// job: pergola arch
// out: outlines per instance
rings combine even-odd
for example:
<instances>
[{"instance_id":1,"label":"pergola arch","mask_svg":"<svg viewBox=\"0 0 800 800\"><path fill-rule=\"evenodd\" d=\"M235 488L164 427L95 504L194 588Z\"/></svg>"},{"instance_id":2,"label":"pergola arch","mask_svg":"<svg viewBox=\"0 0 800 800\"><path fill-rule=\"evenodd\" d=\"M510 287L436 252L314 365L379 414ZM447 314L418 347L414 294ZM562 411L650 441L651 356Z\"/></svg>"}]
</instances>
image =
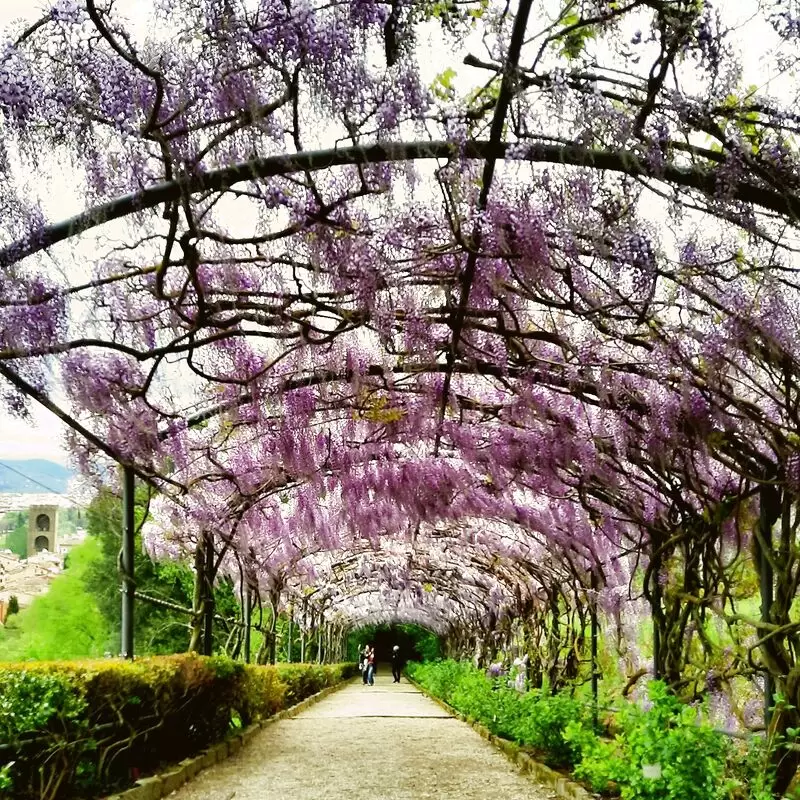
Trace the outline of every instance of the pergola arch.
<instances>
[{"instance_id":1,"label":"pergola arch","mask_svg":"<svg viewBox=\"0 0 800 800\"><path fill-rule=\"evenodd\" d=\"M652 612L656 632L652 671L676 685L693 680L687 658L706 614L730 624L741 566L761 571L764 611L750 623L761 669L781 681L798 669L792 602L798 581L791 513L800 483L796 255L798 247L797 116L789 106L736 85L735 30L709 47L707 32L719 24L702 2L579 3L578 21L528 0L513 7L468 3L438 32L427 3L409 8L452 45L484 86L462 96L444 72L427 90L408 18L396 53L384 35L383 3L305 3L302 20L289 8L240 0L227 2L224 26L214 7L176 0L151 36L133 30L116 9L86 0L81 10L61 7L19 32L0 57L0 116L10 175L0 212L0 373L9 405L38 399L77 433L72 447L84 471L106 471L99 453L125 467L128 501L134 473L157 490L147 540L154 553L191 560L205 585L221 572L276 607L294 597L340 627L401 613L451 632L458 626L482 631L514 615L604 612L618 621L622 598L638 600ZM44 219L38 190L20 172L51 151L73 156L86 207L62 223ZM619 32L628 22L652 33L652 41L618 47ZM465 32L479 25L494 53L477 57ZM761 15L778 47L786 33L765 5ZM163 40L172 24L187 32L185 49ZM102 254L91 270L82 265L81 246ZM283 32L282 50L261 40L274 27ZM371 566L337 568L351 553ZM785 542L770 542L778 519Z\"/></svg>"}]
</instances>

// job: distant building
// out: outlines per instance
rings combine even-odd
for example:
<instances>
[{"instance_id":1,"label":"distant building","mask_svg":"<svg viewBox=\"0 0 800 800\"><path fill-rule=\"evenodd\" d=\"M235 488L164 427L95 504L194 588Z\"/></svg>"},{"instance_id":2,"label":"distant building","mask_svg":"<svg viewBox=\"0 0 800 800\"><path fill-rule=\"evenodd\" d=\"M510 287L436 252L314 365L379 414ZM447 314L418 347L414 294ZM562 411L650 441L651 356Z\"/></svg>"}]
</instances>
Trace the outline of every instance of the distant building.
<instances>
[{"instance_id":1,"label":"distant building","mask_svg":"<svg viewBox=\"0 0 800 800\"><path fill-rule=\"evenodd\" d=\"M86 537L86 530L83 528L78 528L72 533L66 533L59 531L57 547L57 554L64 556L74 547L82 543Z\"/></svg>"},{"instance_id":2,"label":"distant building","mask_svg":"<svg viewBox=\"0 0 800 800\"><path fill-rule=\"evenodd\" d=\"M54 553L58 552L58 541L57 537L58 529L58 517L59 507L55 505L34 505L29 508L27 549L28 559L44 550Z\"/></svg>"},{"instance_id":3,"label":"distant building","mask_svg":"<svg viewBox=\"0 0 800 800\"><path fill-rule=\"evenodd\" d=\"M8 603L12 595L16 595L20 609L29 606L35 597L48 589L50 583L62 570L62 557L44 550L27 559L20 560L16 554L9 551L0 551L0 603Z\"/></svg>"},{"instance_id":4,"label":"distant building","mask_svg":"<svg viewBox=\"0 0 800 800\"><path fill-rule=\"evenodd\" d=\"M5 513L11 511L24 511L30 508L31 505L37 505L45 506L54 505L64 508L70 505L75 505L75 498L71 495L62 495L54 493L40 492L42 493L18 493L0 492L0 513Z\"/></svg>"}]
</instances>

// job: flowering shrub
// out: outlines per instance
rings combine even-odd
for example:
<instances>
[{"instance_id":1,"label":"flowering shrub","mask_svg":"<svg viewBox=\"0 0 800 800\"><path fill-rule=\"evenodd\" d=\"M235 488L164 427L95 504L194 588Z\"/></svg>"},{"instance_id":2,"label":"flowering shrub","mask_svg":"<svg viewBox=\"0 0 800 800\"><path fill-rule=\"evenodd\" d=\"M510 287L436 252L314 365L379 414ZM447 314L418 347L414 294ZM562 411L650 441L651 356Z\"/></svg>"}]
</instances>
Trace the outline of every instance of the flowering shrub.
<instances>
[{"instance_id":1,"label":"flowering shrub","mask_svg":"<svg viewBox=\"0 0 800 800\"><path fill-rule=\"evenodd\" d=\"M505 672L504 668L502 664L498 662L490 664L486 672L487 677L492 678L497 678L502 676Z\"/></svg>"}]
</instances>

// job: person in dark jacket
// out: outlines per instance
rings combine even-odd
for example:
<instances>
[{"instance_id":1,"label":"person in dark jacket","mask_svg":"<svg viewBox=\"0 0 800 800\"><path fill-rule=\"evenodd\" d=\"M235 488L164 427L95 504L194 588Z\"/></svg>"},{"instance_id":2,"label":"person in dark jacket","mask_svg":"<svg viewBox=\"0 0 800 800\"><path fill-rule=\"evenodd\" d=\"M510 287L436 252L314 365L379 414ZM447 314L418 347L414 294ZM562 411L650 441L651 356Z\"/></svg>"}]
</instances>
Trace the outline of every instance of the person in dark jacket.
<instances>
[{"instance_id":1,"label":"person in dark jacket","mask_svg":"<svg viewBox=\"0 0 800 800\"><path fill-rule=\"evenodd\" d=\"M399 683L402 666L401 660L400 649L396 644L393 648L391 660L392 665L393 683Z\"/></svg>"}]
</instances>

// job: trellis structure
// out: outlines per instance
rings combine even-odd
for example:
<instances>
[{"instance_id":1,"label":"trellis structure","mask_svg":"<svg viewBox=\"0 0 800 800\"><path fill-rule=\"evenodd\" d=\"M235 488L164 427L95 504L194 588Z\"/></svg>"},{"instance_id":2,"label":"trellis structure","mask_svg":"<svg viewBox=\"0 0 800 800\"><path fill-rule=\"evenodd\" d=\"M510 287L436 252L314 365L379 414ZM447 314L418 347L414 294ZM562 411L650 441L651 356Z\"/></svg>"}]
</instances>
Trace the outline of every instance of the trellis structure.
<instances>
[{"instance_id":1,"label":"trellis structure","mask_svg":"<svg viewBox=\"0 0 800 800\"><path fill-rule=\"evenodd\" d=\"M325 4L237 0L158 0L151 9L155 23L99 0L59 0L51 12L16 29L0 55L4 196L0 211L0 370L7 404L23 414L31 397L58 415L74 433L73 453L86 474L106 478L108 459L123 465L127 545L133 536L132 488L135 476L158 491L144 537L153 553L194 562L198 583L192 644L210 647L211 583L225 573L240 587L249 630L250 597L277 610L298 607L341 632L368 621L419 621L448 636L453 647L482 657L511 642L540 655L535 669L550 680L597 679L597 614L627 647L628 669L653 673L692 697L711 673L716 683L760 675L793 704L777 709L771 723L777 732L800 726L800 644L793 612L800 567L795 556L800 463L796 268L798 192L796 85L784 81L781 100L743 83L742 36L791 52L799 25L787 4L764 2L740 32L734 8L715 9L704 0L522 0L514 8L484 0L447 3L354 0ZM52 223L46 178L69 159L80 204ZM630 626L652 617L653 655L630 653ZM124 580L123 653L132 654L132 575ZM786 786L798 765L794 753L780 761L778 787ZM725 656L706 633L714 623L733 644ZM740 607L761 594L760 617ZM443 53L432 74L424 54Z\"/></svg>"}]
</instances>

